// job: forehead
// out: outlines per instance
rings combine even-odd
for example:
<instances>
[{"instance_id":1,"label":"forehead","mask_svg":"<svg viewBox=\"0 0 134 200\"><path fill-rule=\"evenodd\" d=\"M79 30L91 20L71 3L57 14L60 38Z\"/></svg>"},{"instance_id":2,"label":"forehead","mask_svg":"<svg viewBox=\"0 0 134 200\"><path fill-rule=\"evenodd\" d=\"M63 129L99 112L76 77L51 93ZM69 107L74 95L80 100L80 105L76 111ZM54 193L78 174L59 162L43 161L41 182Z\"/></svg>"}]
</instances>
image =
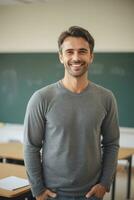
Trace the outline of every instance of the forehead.
<instances>
[{"instance_id":1,"label":"forehead","mask_svg":"<svg viewBox=\"0 0 134 200\"><path fill-rule=\"evenodd\" d=\"M81 49L85 48L83 49L90 49L89 46L88 42L83 38L81 37L74 37L68 36L70 37L67 37L64 41L62 45L62 50L64 50L64 51L68 49L75 49L76 50Z\"/></svg>"}]
</instances>

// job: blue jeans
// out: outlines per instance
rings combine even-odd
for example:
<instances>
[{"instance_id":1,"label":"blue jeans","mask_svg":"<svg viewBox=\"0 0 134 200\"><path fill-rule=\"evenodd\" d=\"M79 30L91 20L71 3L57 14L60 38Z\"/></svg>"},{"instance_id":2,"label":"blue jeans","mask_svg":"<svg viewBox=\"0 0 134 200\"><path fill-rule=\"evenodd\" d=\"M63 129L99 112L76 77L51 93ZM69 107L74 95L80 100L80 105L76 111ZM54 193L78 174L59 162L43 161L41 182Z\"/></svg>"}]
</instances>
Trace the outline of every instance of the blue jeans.
<instances>
[{"instance_id":1,"label":"blue jeans","mask_svg":"<svg viewBox=\"0 0 134 200\"><path fill-rule=\"evenodd\" d=\"M102 200L104 199L93 196L89 198L84 197L86 196L75 197L71 197L67 196L57 195L57 197L55 198L50 197L46 200Z\"/></svg>"}]
</instances>

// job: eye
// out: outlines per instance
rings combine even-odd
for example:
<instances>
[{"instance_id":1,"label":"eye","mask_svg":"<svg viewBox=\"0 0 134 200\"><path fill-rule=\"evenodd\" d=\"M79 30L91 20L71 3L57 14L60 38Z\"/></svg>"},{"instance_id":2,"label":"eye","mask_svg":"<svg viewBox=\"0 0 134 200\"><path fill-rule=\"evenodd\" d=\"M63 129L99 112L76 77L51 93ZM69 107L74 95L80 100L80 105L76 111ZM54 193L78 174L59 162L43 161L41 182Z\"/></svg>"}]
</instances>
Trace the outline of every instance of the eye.
<instances>
[{"instance_id":1,"label":"eye","mask_svg":"<svg viewBox=\"0 0 134 200\"><path fill-rule=\"evenodd\" d=\"M66 53L68 55L72 55L73 54L73 50L67 50Z\"/></svg>"},{"instance_id":2,"label":"eye","mask_svg":"<svg viewBox=\"0 0 134 200\"><path fill-rule=\"evenodd\" d=\"M66 52L70 54L74 52L72 50L68 50L68 51Z\"/></svg>"},{"instance_id":3,"label":"eye","mask_svg":"<svg viewBox=\"0 0 134 200\"><path fill-rule=\"evenodd\" d=\"M83 54L87 54L88 51L86 49L82 49L78 52L83 55Z\"/></svg>"}]
</instances>

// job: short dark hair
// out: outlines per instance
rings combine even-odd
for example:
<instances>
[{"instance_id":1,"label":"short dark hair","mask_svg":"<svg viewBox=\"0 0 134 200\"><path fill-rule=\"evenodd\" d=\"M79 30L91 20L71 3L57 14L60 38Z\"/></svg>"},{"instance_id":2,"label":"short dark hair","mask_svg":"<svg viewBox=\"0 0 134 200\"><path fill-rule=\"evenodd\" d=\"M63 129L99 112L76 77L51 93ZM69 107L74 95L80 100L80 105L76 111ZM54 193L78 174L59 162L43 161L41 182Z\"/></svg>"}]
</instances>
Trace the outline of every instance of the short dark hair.
<instances>
[{"instance_id":1,"label":"short dark hair","mask_svg":"<svg viewBox=\"0 0 134 200\"><path fill-rule=\"evenodd\" d=\"M70 36L73 37L81 37L83 38L88 42L91 53L93 52L94 46L94 39L90 33L85 29L81 27L77 26L71 26L69 29L61 33L58 39L58 46L60 53L62 50L62 48L61 47L65 39Z\"/></svg>"}]
</instances>

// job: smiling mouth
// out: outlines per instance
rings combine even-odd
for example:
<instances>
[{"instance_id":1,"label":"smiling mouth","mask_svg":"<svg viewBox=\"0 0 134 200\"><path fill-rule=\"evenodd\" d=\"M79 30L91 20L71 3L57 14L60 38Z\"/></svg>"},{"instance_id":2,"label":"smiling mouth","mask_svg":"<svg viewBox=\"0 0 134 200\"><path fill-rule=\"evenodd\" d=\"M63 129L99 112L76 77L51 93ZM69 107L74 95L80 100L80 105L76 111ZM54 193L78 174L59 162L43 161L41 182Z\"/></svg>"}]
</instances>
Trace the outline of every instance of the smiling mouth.
<instances>
[{"instance_id":1,"label":"smiling mouth","mask_svg":"<svg viewBox=\"0 0 134 200\"><path fill-rule=\"evenodd\" d=\"M82 66L80 65L71 65L72 67L79 68Z\"/></svg>"},{"instance_id":2,"label":"smiling mouth","mask_svg":"<svg viewBox=\"0 0 134 200\"><path fill-rule=\"evenodd\" d=\"M76 67L80 67L84 64L82 63L71 63L71 66Z\"/></svg>"}]
</instances>

